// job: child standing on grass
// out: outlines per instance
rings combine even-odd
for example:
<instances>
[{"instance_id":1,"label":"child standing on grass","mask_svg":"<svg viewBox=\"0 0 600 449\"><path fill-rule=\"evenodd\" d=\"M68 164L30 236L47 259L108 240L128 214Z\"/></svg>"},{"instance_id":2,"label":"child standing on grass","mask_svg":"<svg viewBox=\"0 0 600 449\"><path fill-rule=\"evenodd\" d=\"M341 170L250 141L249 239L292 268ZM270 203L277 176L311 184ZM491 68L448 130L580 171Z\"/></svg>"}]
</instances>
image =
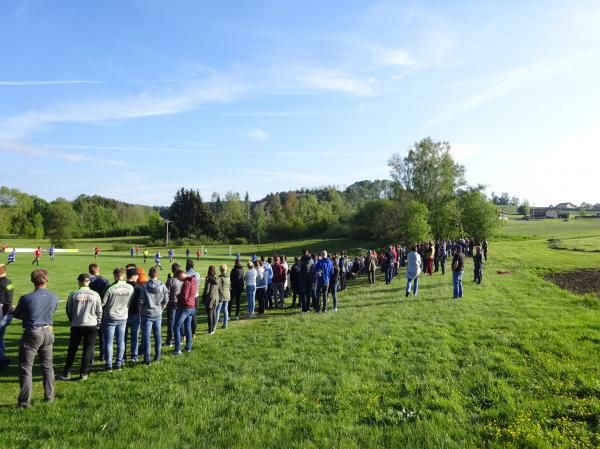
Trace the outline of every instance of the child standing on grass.
<instances>
[{"instance_id":1,"label":"child standing on grass","mask_svg":"<svg viewBox=\"0 0 600 449\"><path fill-rule=\"evenodd\" d=\"M164 269L160 263L161 256L160 251L159 249L155 255L155 259L154 257L155 264L154 268L160 268L161 271Z\"/></svg>"}]
</instances>

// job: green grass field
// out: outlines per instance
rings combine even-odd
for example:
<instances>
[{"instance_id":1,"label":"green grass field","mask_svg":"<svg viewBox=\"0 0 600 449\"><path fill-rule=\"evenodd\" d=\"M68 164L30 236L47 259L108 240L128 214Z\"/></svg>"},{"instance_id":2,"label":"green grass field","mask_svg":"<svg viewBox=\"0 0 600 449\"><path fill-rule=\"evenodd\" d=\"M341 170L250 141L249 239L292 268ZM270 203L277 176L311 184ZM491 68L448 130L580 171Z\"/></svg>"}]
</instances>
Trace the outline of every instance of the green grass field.
<instances>
[{"instance_id":1,"label":"green grass field","mask_svg":"<svg viewBox=\"0 0 600 449\"><path fill-rule=\"evenodd\" d=\"M600 236L594 237L572 238L567 239L563 239L553 242L555 248L560 249L564 249L577 251L590 252L600 252Z\"/></svg>"},{"instance_id":2,"label":"green grass field","mask_svg":"<svg viewBox=\"0 0 600 449\"><path fill-rule=\"evenodd\" d=\"M547 271L600 266L600 254L551 250L546 239L600 236L600 220L552 221L536 222L510 221L503 230L503 240L492 240L482 286L473 286L470 262L465 275L465 299L454 303L450 275L422 278L419 297L404 299L402 277L385 287L380 274L376 286L369 286L364 277L351 284L349 291L340 294L340 312L302 316L295 310L279 311L259 320L232 322L228 330L196 337L192 354L175 359L167 354L149 369L138 365L112 374L94 372L88 381L58 383L55 403L43 405L38 367L34 395L37 402L29 411L15 409L18 388L16 367L0 373L0 448L364 448L484 448L491 447L564 448L600 447L600 304L597 296L578 296L562 290L538 276ZM93 257L86 254L60 257L52 264L42 261L51 273L51 288L64 298ZM275 249L292 257L305 245L315 250L366 247L364 242L312 241L278 244ZM69 332L62 302L56 316L55 368L61 372ZM28 290L29 257L22 254L9 272L20 294ZM228 247L211 247L199 270L204 275L208 264L229 261ZM99 261L105 272L131 260L124 254L105 252ZM15 360L21 324L15 320L6 337L10 357ZM255 247L233 248L248 255L256 251ZM497 275L496 270L510 270L513 275Z\"/></svg>"}]
</instances>

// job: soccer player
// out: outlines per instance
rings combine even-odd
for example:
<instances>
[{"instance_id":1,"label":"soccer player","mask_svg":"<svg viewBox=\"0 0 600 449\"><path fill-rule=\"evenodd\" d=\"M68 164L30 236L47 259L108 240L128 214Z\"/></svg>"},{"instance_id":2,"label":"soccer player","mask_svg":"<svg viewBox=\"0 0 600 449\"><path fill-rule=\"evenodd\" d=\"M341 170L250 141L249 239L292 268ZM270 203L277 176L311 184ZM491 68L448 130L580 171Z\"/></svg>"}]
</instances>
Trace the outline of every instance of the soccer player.
<instances>
[{"instance_id":1,"label":"soccer player","mask_svg":"<svg viewBox=\"0 0 600 449\"><path fill-rule=\"evenodd\" d=\"M133 258L135 253L135 248L132 246L130 249L130 257Z\"/></svg>"},{"instance_id":2,"label":"soccer player","mask_svg":"<svg viewBox=\"0 0 600 449\"><path fill-rule=\"evenodd\" d=\"M101 251L101 248L97 245L94 250L94 257L96 260L98 256Z\"/></svg>"},{"instance_id":3,"label":"soccer player","mask_svg":"<svg viewBox=\"0 0 600 449\"><path fill-rule=\"evenodd\" d=\"M7 268L5 264L0 264L0 369L3 369L9 366L10 360L5 355L4 336L6 329L13 319L13 311L12 304L14 292L14 287L11 281L7 277Z\"/></svg>"},{"instance_id":4,"label":"soccer player","mask_svg":"<svg viewBox=\"0 0 600 449\"><path fill-rule=\"evenodd\" d=\"M188 248L187 247L185 251L186 257L186 259L189 258L190 254L190 249Z\"/></svg>"},{"instance_id":5,"label":"soccer player","mask_svg":"<svg viewBox=\"0 0 600 449\"><path fill-rule=\"evenodd\" d=\"M143 263L146 264L147 262L148 257L149 253L147 249L144 249L143 254Z\"/></svg>"},{"instance_id":6,"label":"soccer player","mask_svg":"<svg viewBox=\"0 0 600 449\"><path fill-rule=\"evenodd\" d=\"M54 245L51 245L48 250L48 253L51 261L54 261L55 257L55 249Z\"/></svg>"},{"instance_id":7,"label":"soccer player","mask_svg":"<svg viewBox=\"0 0 600 449\"><path fill-rule=\"evenodd\" d=\"M33 264L37 264L37 266L39 266L39 262L42 254L41 247L37 247L34 251L34 258L32 262L32 266Z\"/></svg>"},{"instance_id":8,"label":"soccer player","mask_svg":"<svg viewBox=\"0 0 600 449\"><path fill-rule=\"evenodd\" d=\"M7 264L8 265L15 262L16 258L16 250L14 247L11 252L10 254L9 252Z\"/></svg>"},{"instance_id":9,"label":"soccer player","mask_svg":"<svg viewBox=\"0 0 600 449\"><path fill-rule=\"evenodd\" d=\"M47 289L48 281L48 272L44 269L36 269L31 274L31 281L35 287L34 291L20 298L14 312L14 317L22 320L23 332L19 350L19 373L20 393L18 399L18 405L22 408L27 408L31 405L32 389L32 370L35 357L39 356L42 369L45 402L51 402L54 398L53 343L54 341L52 316L56 310L58 302L58 297Z\"/></svg>"},{"instance_id":10,"label":"soccer player","mask_svg":"<svg viewBox=\"0 0 600 449\"><path fill-rule=\"evenodd\" d=\"M102 319L102 313L101 298L99 294L90 288L92 277L86 273L82 273L77 278L79 286L77 290L71 292L67 300L66 311L68 318L71 323L69 345L63 374L59 376L59 379L65 381L70 379L70 375L80 343L83 339L83 352L80 370L80 380L87 380L90 367L92 363L95 342L98 331L97 329Z\"/></svg>"},{"instance_id":11,"label":"soccer player","mask_svg":"<svg viewBox=\"0 0 600 449\"><path fill-rule=\"evenodd\" d=\"M201 260L200 259L201 253L200 249L197 249L195 254L196 254L197 261Z\"/></svg>"},{"instance_id":12,"label":"soccer player","mask_svg":"<svg viewBox=\"0 0 600 449\"><path fill-rule=\"evenodd\" d=\"M155 268L159 267L162 272L163 268L160 263L161 256L160 251L159 249L155 255L155 259L154 257L155 264L154 268Z\"/></svg>"},{"instance_id":13,"label":"soccer player","mask_svg":"<svg viewBox=\"0 0 600 449\"><path fill-rule=\"evenodd\" d=\"M175 249L171 248L168 253L169 261L170 264L172 264L174 256L174 250Z\"/></svg>"}]
</instances>

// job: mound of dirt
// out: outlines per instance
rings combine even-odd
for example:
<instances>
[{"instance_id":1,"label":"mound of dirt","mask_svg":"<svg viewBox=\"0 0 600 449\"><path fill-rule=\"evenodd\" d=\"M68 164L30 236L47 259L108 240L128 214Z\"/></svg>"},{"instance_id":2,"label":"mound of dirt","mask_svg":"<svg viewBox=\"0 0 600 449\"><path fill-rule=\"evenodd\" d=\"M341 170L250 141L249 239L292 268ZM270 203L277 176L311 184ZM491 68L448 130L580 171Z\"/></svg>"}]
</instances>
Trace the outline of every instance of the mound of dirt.
<instances>
[{"instance_id":1,"label":"mound of dirt","mask_svg":"<svg viewBox=\"0 0 600 449\"><path fill-rule=\"evenodd\" d=\"M600 269L582 269L576 271L551 273L544 276L547 280L549 280L553 282L562 288L578 294L584 294L591 293L600 296Z\"/></svg>"}]
</instances>

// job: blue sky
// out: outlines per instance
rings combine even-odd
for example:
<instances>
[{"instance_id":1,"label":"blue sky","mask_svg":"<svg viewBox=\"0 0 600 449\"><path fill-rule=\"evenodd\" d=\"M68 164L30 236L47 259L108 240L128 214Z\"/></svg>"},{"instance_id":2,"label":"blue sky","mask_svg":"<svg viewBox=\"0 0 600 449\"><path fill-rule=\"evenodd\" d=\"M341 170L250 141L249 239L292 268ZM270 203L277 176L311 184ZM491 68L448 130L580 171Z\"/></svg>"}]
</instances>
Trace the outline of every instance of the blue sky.
<instances>
[{"instance_id":1,"label":"blue sky","mask_svg":"<svg viewBox=\"0 0 600 449\"><path fill-rule=\"evenodd\" d=\"M413 142L427 136L451 142L456 158L467 167L468 182L488 184L488 191L507 192L538 204L563 202L600 202L596 179L600 161L600 4L596 1L416 2L388 1L225 1L221 2L128 0L95 2L27 0L0 2L0 161L0 183L50 199L95 193L142 204L168 204L178 186L195 187L208 197L215 191L248 191L254 200L271 191L333 184L342 187L358 180L389 177L387 160L393 152L404 153Z\"/></svg>"}]
</instances>

